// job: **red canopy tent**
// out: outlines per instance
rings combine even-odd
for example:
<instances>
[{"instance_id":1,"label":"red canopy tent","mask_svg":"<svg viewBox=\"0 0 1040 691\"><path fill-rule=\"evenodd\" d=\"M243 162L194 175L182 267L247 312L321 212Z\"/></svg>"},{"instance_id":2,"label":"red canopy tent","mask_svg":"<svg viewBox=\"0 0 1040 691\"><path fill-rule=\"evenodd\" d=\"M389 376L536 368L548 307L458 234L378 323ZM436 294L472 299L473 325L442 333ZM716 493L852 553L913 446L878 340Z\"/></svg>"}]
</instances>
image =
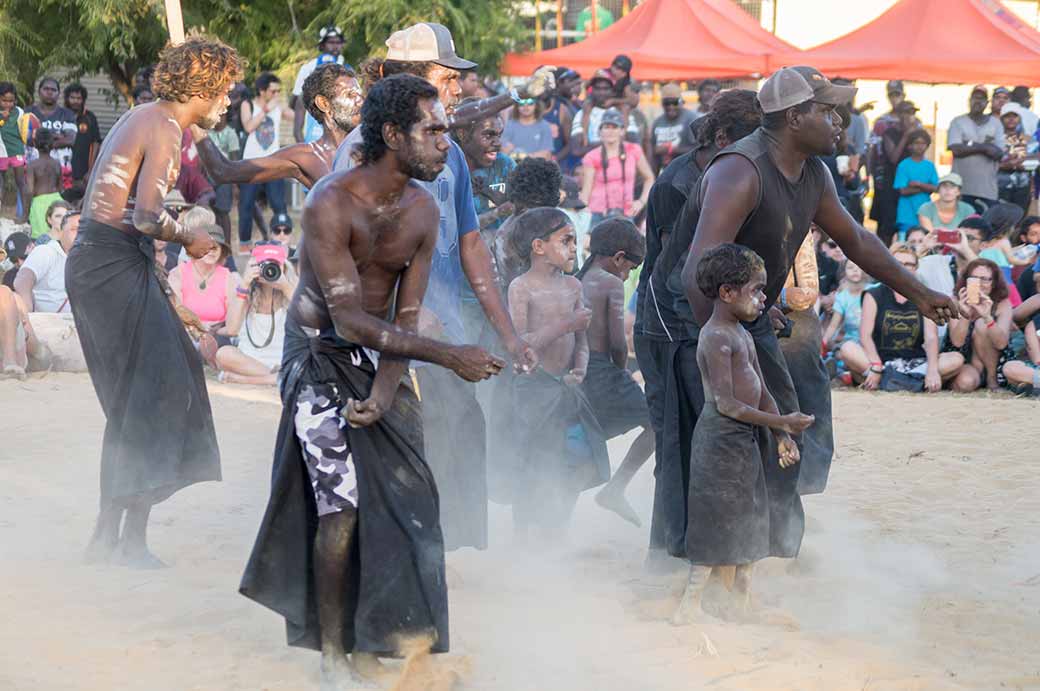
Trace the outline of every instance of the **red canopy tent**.
<instances>
[{"instance_id":1,"label":"red canopy tent","mask_svg":"<svg viewBox=\"0 0 1040 691\"><path fill-rule=\"evenodd\" d=\"M646 0L626 16L601 32L592 35L582 42L536 53L507 55L501 71L508 75L528 75L540 65L565 65L588 77L596 69L608 67L615 55L626 54L633 60L632 74L635 79L661 81L712 77L733 78L768 73L768 54L797 51L793 46L777 38L730 0Z\"/></svg>"},{"instance_id":2,"label":"red canopy tent","mask_svg":"<svg viewBox=\"0 0 1040 691\"><path fill-rule=\"evenodd\" d=\"M1001 83L1031 86L1040 85L1040 33L1026 24L997 0L901 0L877 19L850 33L817 47L772 56L770 66L774 69L784 65L804 64L813 66L828 75L868 79L899 79L929 83Z\"/></svg>"}]
</instances>

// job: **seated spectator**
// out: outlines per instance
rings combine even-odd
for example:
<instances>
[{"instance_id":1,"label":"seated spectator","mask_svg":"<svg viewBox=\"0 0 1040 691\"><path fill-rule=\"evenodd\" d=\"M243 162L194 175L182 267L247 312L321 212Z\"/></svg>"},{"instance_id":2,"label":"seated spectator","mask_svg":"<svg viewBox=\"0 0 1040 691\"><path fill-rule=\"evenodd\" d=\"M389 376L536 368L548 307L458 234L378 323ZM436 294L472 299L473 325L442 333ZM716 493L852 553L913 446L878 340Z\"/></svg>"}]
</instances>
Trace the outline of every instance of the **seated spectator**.
<instances>
[{"instance_id":1,"label":"seated spectator","mask_svg":"<svg viewBox=\"0 0 1040 691\"><path fill-rule=\"evenodd\" d=\"M14 281L20 268L35 246L34 242L28 233L20 232L14 232L9 235L4 242L3 250L8 260L12 263L13 267L5 272L1 284L14 291Z\"/></svg>"},{"instance_id":2,"label":"seated spectator","mask_svg":"<svg viewBox=\"0 0 1040 691\"><path fill-rule=\"evenodd\" d=\"M1023 301L1019 307L1013 309L1012 318L1015 324L1021 329L1023 334L1024 348L1019 357L1020 361L1040 372L1040 336L1037 335L1040 328L1040 294L1035 294ZM1034 395L1040 390L1040 384L1037 380L1037 375L1035 371L1032 384Z\"/></svg>"},{"instance_id":3,"label":"seated spectator","mask_svg":"<svg viewBox=\"0 0 1040 691\"><path fill-rule=\"evenodd\" d=\"M276 213L272 218L270 225L270 234L272 240L283 245L287 248L288 255L288 259L292 260L296 254L297 248L293 241L293 222L291 216L285 213Z\"/></svg>"},{"instance_id":4,"label":"seated spectator","mask_svg":"<svg viewBox=\"0 0 1040 691\"><path fill-rule=\"evenodd\" d=\"M0 287L0 368L0 379L14 378L23 380L32 360L43 357L46 349L36 338L24 303L8 286L4 285Z\"/></svg>"},{"instance_id":5,"label":"seated spectator","mask_svg":"<svg viewBox=\"0 0 1040 691\"><path fill-rule=\"evenodd\" d=\"M823 335L822 343L825 350L830 350L837 346L840 350L847 343L857 344L860 339L860 330L862 303L862 297L868 283L868 278L859 266L847 260L844 266L844 281L834 300L832 317Z\"/></svg>"},{"instance_id":6,"label":"seated spectator","mask_svg":"<svg viewBox=\"0 0 1040 691\"><path fill-rule=\"evenodd\" d=\"M999 116L1004 129L1004 157L1000 160L997 178L999 199L1019 206L1025 214L1028 210L1030 201L1031 175L1024 167L1033 133L1023 132L1021 128L1022 116L1025 109L1016 103L1005 103L999 112Z\"/></svg>"},{"instance_id":7,"label":"seated spectator","mask_svg":"<svg viewBox=\"0 0 1040 691\"><path fill-rule=\"evenodd\" d=\"M927 252L927 247L928 233L921 226L912 226L906 230L906 245L910 247L919 257L924 256Z\"/></svg>"},{"instance_id":8,"label":"seated spectator","mask_svg":"<svg viewBox=\"0 0 1040 691\"><path fill-rule=\"evenodd\" d=\"M950 296L954 296L956 277L968 263L977 258L981 245L983 234L990 231L990 225L979 216L969 216L960 223L958 230L958 241L954 243L941 243L937 233L930 233L925 244L926 256L921 257L917 277L929 288Z\"/></svg>"},{"instance_id":9,"label":"seated spectator","mask_svg":"<svg viewBox=\"0 0 1040 691\"><path fill-rule=\"evenodd\" d=\"M843 276L842 267L842 261L835 260L831 255L834 251L841 252L840 248L818 228L814 226L812 231L814 244L816 248L816 258L819 275L819 306L822 314L828 314L831 310Z\"/></svg>"},{"instance_id":10,"label":"seated spectator","mask_svg":"<svg viewBox=\"0 0 1040 691\"><path fill-rule=\"evenodd\" d=\"M74 209L71 205L62 198L51 203L47 208L45 215L45 219L47 226L47 231L34 240L38 244L44 244L59 236L63 218Z\"/></svg>"},{"instance_id":11,"label":"seated spectator","mask_svg":"<svg viewBox=\"0 0 1040 691\"><path fill-rule=\"evenodd\" d=\"M908 228L918 225L918 211L924 204L928 203L939 182L935 165L924 156L931 143L931 136L923 129L912 130L908 138L907 147L910 156L897 164L893 186L900 195L897 206L896 224L899 240L904 242Z\"/></svg>"},{"instance_id":12,"label":"seated spectator","mask_svg":"<svg viewBox=\"0 0 1040 691\"><path fill-rule=\"evenodd\" d=\"M220 380L227 383L262 385L275 385L281 364L287 308L297 284L296 272L288 261L287 247L277 242L257 243L235 294L235 306L230 312L227 325L228 332L238 336L238 345L224 345L216 352L216 361L221 373ZM272 263L279 266L278 277L272 280L261 275L261 263Z\"/></svg>"},{"instance_id":13,"label":"seated spectator","mask_svg":"<svg viewBox=\"0 0 1040 691\"><path fill-rule=\"evenodd\" d=\"M637 144L623 141L624 120L619 110L611 109L604 114L600 122L600 146L588 152L583 158L582 165L583 174L581 199L591 210L593 227L605 218L612 216L636 217L646 205L654 178L652 171L641 147ZM638 199L634 198L637 174L643 178L642 196Z\"/></svg>"},{"instance_id":14,"label":"seated spectator","mask_svg":"<svg viewBox=\"0 0 1040 691\"><path fill-rule=\"evenodd\" d=\"M1012 247L1010 240L1016 233L1015 229L1023 215L1022 209L1014 204L998 202L987 209L982 218L990 224L990 229L984 233L979 256L995 262L1001 269L1008 287L1012 306L1016 308L1022 301L1012 279L1012 268L1020 266L1024 267L1033 264L1034 258L1031 253L1028 257L1019 253L1025 248Z\"/></svg>"},{"instance_id":15,"label":"seated spectator","mask_svg":"<svg viewBox=\"0 0 1040 691\"><path fill-rule=\"evenodd\" d=\"M949 229L958 227L964 219L976 213L974 207L960 200L962 181L961 177L953 172L939 179L937 200L924 203L918 210L917 215L918 224L929 232L939 228Z\"/></svg>"},{"instance_id":16,"label":"seated spectator","mask_svg":"<svg viewBox=\"0 0 1040 691\"><path fill-rule=\"evenodd\" d=\"M231 250L224 240L222 229L214 223L206 228L218 246L201 258L185 260L170 271L169 282L175 303L195 315L205 331L201 334L193 334L197 346L208 363L214 364L217 347L231 344L232 333L227 327L229 307L236 302L236 290L239 285L238 276L223 265Z\"/></svg>"},{"instance_id":17,"label":"seated spectator","mask_svg":"<svg viewBox=\"0 0 1040 691\"><path fill-rule=\"evenodd\" d=\"M855 381L867 390L888 389L904 389L919 390L923 378L923 389L933 393L942 389L943 383L957 374L964 362L963 356L955 352L939 353L938 325L923 316L913 303L887 286L880 285L866 291L863 296L860 326L860 340L858 344L849 342L842 346L842 356ZM910 271L917 271L918 257L909 247L897 245L891 249L894 257Z\"/></svg>"},{"instance_id":18,"label":"seated spectator","mask_svg":"<svg viewBox=\"0 0 1040 691\"><path fill-rule=\"evenodd\" d=\"M1035 372L1032 366L1016 360L1013 350L1009 347L1012 327L1012 308L1008 295L1008 287L998 266L991 260L980 258L969 263L959 275L956 288L960 309L967 317L954 320L950 323L944 348L944 356L950 352L959 353L963 358L963 364L957 370L952 386L955 391L967 393L976 390L984 383L990 391L1004 387L1016 390L1025 386L1032 388ZM974 302L968 286L969 281L977 282L977 295Z\"/></svg>"},{"instance_id":19,"label":"seated spectator","mask_svg":"<svg viewBox=\"0 0 1040 691\"><path fill-rule=\"evenodd\" d=\"M542 118L542 105L537 99L528 98L520 101L505 124L502 140L501 151L517 161L527 157L553 159L553 138L551 125Z\"/></svg>"},{"instance_id":20,"label":"seated spectator","mask_svg":"<svg viewBox=\"0 0 1040 691\"><path fill-rule=\"evenodd\" d=\"M29 312L71 313L65 288L65 268L68 252L76 241L80 219L79 213L73 211L64 217L54 242L38 245L34 248L20 268L14 280L15 291Z\"/></svg>"}]
</instances>

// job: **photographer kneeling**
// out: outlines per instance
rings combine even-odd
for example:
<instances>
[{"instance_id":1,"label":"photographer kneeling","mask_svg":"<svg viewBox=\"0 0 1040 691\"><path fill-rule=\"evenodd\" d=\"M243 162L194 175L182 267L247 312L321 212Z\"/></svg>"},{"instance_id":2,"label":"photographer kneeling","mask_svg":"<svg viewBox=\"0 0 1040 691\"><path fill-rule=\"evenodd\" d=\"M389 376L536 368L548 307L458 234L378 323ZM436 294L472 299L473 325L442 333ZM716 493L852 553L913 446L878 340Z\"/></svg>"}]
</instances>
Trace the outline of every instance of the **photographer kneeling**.
<instances>
[{"instance_id":1,"label":"photographer kneeling","mask_svg":"<svg viewBox=\"0 0 1040 691\"><path fill-rule=\"evenodd\" d=\"M260 385L275 385L282 358L285 324L287 309L298 280L292 265L287 261L288 251L286 246L276 242L256 244L235 296L235 305L229 309L227 331L238 336L238 346L226 345L217 350L216 358L221 382Z\"/></svg>"}]
</instances>

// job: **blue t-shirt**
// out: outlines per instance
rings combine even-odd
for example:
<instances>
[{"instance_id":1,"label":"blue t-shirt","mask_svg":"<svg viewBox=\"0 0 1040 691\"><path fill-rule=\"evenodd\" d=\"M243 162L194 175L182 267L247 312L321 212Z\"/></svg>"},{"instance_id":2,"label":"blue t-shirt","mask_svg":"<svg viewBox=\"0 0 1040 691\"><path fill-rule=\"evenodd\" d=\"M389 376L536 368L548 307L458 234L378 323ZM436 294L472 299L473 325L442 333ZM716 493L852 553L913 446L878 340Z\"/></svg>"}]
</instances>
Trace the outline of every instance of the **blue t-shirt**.
<instances>
[{"instance_id":1,"label":"blue t-shirt","mask_svg":"<svg viewBox=\"0 0 1040 691\"><path fill-rule=\"evenodd\" d=\"M470 174L461 148L452 140L445 167L435 180L428 182L415 180L432 194L440 210L440 223L437 244L432 258L430 276L423 304L440 319L444 334L444 339L454 344L462 344L466 342L461 313L461 294L465 278L462 267L459 243L462 236L479 230L474 204ZM350 152L362 139L362 128L358 127L349 134L337 151L333 167L334 171L349 170L356 166Z\"/></svg>"},{"instance_id":2,"label":"blue t-shirt","mask_svg":"<svg viewBox=\"0 0 1040 691\"><path fill-rule=\"evenodd\" d=\"M472 183L475 190L485 188L497 193L505 195L506 181L509 174L517 165L513 159L507 155L499 152L496 157L495 161L490 167L478 169L471 171ZM476 192L473 196L475 212L478 217L494 208L489 198ZM504 219L499 219L487 228L496 228L500 226Z\"/></svg>"},{"instance_id":3,"label":"blue t-shirt","mask_svg":"<svg viewBox=\"0 0 1040 691\"><path fill-rule=\"evenodd\" d=\"M912 181L938 185L938 177L936 169L933 163L926 159L915 161L910 158L905 158L898 164L894 180L893 187L898 190L904 188ZM897 224L907 227L918 225L918 218L917 213L920 207L931 200L931 194L924 192L919 192L913 195L899 196L897 211Z\"/></svg>"},{"instance_id":4,"label":"blue t-shirt","mask_svg":"<svg viewBox=\"0 0 1040 691\"><path fill-rule=\"evenodd\" d=\"M843 325L845 340L859 341L862 304L862 295L854 296L847 289L842 289L836 295L833 308L835 312L843 315Z\"/></svg>"}]
</instances>

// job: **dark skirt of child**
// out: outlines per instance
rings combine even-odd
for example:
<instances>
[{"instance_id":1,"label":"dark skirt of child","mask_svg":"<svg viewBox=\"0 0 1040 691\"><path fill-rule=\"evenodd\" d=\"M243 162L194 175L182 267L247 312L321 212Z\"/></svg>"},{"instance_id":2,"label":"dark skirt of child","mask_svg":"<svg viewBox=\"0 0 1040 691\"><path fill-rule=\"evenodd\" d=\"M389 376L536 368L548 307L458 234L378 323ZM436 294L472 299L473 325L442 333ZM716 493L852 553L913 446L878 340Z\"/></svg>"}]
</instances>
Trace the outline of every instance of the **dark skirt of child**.
<instances>
[{"instance_id":1,"label":"dark skirt of child","mask_svg":"<svg viewBox=\"0 0 1040 691\"><path fill-rule=\"evenodd\" d=\"M591 352L583 387L586 396L607 439L621 435L635 428L649 426L649 413L646 396L627 370L619 367L613 362L609 354L600 352Z\"/></svg>"},{"instance_id":2,"label":"dark skirt of child","mask_svg":"<svg viewBox=\"0 0 1040 691\"><path fill-rule=\"evenodd\" d=\"M770 515L760 442L761 431L753 425L719 414L713 403L706 403L701 410L693 437L690 470L688 514L689 528L686 534L686 557L692 564L708 566L749 564L770 555Z\"/></svg>"},{"instance_id":3,"label":"dark skirt of child","mask_svg":"<svg viewBox=\"0 0 1040 691\"><path fill-rule=\"evenodd\" d=\"M566 528L580 492L605 483L611 475L605 436L581 387L569 386L560 378L539 369L530 374L514 376L499 382L496 388L493 410L489 480L492 500L514 506L514 520L518 527L536 526L544 532L558 532Z\"/></svg>"},{"instance_id":4,"label":"dark skirt of child","mask_svg":"<svg viewBox=\"0 0 1040 691\"><path fill-rule=\"evenodd\" d=\"M401 383L391 408L373 426L345 429L356 473L358 517L346 603L344 649L386 656L396 656L402 636L433 635L433 653L449 650L448 610L443 541L439 520L439 500L434 478L423 457L423 428L419 401L406 382ZM314 570L314 541L318 521L316 501L295 426L295 407L301 391L307 386L334 384L341 400L368 398L376 370L366 352L330 333L308 334L291 321L286 324L281 393L284 406L276 442L271 495L239 589L241 593L285 617L289 645L319 650L320 644Z\"/></svg>"},{"instance_id":5,"label":"dark skirt of child","mask_svg":"<svg viewBox=\"0 0 1040 691\"><path fill-rule=\"evenodd\" d=\"M125 505L137 501L157 503L192 483L221 480L219 453L201 359L155 275L154 245L149 237L131 235L91 219L82 220L76 244L70 251L66 266L66 286L76 327L90 375L106 419L101 458L101 504Z\"/></svg>"},{"instance_id":6,"label":"dark skirt of child","mask_svg":"<svg viewBox=\"0 0 1040 691\"><path fill-rule=\"evenodd\" d=\"M415 368L422 408L425 457L435 477L440 497L441 523L446 549L450 551L463 547L487 548L488 522L487 505L488 501L485 418L476 397L475 385L462 379L449 370L433 365L424 365Z\"/></svg>"},{"instance_id":7,"label":"dark skirt of child","mask_svg":"<svg viewBox=\"0 0 1040 691\"><path fill-rule=\"evenodd\" d=\"M800 495L823 493L827 483L834 450L830 380L820 354L822 336L819 319L813 310L791 312L788 317L792 322L792 336L778 340L797 393L800 412L815 416L815 423L802 433L798 439L801 459L799 463L798 483L797 488Z\"/></svg>"}]
</instances>

